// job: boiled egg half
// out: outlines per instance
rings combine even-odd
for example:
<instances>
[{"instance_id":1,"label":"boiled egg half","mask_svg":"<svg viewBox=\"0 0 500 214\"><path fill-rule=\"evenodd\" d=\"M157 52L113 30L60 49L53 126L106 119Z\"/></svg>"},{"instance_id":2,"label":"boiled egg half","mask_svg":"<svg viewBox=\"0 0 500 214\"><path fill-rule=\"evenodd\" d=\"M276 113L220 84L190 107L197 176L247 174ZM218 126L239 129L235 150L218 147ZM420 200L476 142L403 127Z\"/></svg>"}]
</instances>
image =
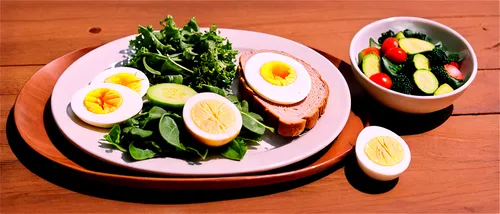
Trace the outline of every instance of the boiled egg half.
<instances>
[{"instance_id":1,"label":"boiled egg half","mask_svg":"<svg viewBox=\"0 0 500 214\"><path fill-rule=\"evenodd\" d=\"M129 67L115 67L101 72L92 79L91 84L109 83L121 85L125 86L135 91L142 97L146 94L148 89L150 85L149 81L146 75L141 71L137 69Z\"/></svg>"},{"instance_id":2,"label":"boiled egg half","mask_svg":"<svg viewBox=\"0 0 500 214\"><path fill-rule=\"evenodd\" d=\"M373 179L384 181L392 180L396 178L407 169L410 163L411 157L410 149L404 140L399 136L393 132L385 128L377 126L368 126L362 130L358 136L355 147L355 151L358 163L363 172Z\"/></svg>"},{"instance_id":3,"label":"boiled egg half","mask_svg":"<svg viewBox=\"0 0 500 214\"><path fill-rule=\"evenodd\" d=\"M215 93L207 92L198 93L187 100L183 108L183 119L188 131L200 142L208 146L215 147L221 146L227 144L239 134L242 127L242 117L236 105L224 97Z\"/></svg>"},{"instance_id":4,"label":"boiled egg half","mask_svg":"<svg viewBox=\"0 0 500 214\"><path fill-rule=\"evenodd\" d=\"M137 92L125 86L111 83L90 84L76 92L73 96L70 104L71 108L77 117L86 123L98 127L105 128L109 128L116 124L120 123L132 117L141 111L143 104L142 98L140 96Z\"/></svg>"},{"instance_id":5,"label":"boiled egg half","mask_svg":"<svg viewBox=\"0 0 500 214\"><path fill-rule=\"evenodd\" d=\"M311 78L307 70L301 63L294 59L284 55L271 52L264 52L262 53L257 53L249 59L243 69L244 77L247 83L257 94L274 103L281 104L293 104L302 101L309 93L312 87Z\"/></svg>"}]
</instances>

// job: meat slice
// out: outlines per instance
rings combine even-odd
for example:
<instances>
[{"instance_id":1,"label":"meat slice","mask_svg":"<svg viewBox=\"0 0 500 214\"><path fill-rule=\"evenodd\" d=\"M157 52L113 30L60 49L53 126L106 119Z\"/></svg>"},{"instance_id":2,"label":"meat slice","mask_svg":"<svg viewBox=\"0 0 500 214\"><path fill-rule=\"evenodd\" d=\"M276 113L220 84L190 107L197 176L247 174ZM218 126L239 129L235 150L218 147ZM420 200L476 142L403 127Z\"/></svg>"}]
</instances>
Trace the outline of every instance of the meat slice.
<instances>
[{"instance_id":1,"label":"meat slice","mask_svg":"<svg viewBox=\"0 0 500 214\"><path fill-rule=\"evenodd\" d=\"M329 95L329 88L327 84L322 78L320 74L310 65L302 60L285 52L274 50L256 50L243 53L239 59L238 71L239 77L238 89L243 99L247 100L256 108L258 112L264 116L266 124L270 125L276 129L277 134L287 137L293 137L298 136L307 129L312 129L316 124L318 120L324 113L326 108ZM310 75L312 84L311 90L305 99L297 103L288 105L277 104L267 100L255 93L250 86L246 83L243 72L247 61L254 55L263 52L270 52L284 55L293 58L302 64Z\"/></svg>"}]
</instances>

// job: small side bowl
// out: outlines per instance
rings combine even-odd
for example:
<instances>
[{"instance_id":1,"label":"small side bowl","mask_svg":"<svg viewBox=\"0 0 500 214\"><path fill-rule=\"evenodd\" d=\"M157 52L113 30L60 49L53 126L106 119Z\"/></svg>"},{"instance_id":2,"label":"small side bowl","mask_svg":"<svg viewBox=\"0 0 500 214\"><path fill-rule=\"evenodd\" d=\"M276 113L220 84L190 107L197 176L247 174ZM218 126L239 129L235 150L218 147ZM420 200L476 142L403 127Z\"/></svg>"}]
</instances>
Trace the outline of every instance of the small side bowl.
<instances>
[{"instance_id":1,"label":"small side bowl","mask_svg":"<svg viewBox=\"0 0 500 214\"><path fill-rule=\"evenodd\" d=\"M356 33L351 42L350 47L350 60L352 69L355 77L369 94L382 104L397 111L416 114L421 114L434 112L445 108L451 105L455 100L461 96L474 80L477 73L477 61L475 53L473 49L466 39L454 30L440 23L426 19L415 17L392 17L373 22L365 26ZM460 70L464 76L465 84L450 93L436 96L428 96L408 95L384 88L370 80L361 70L358 65L358 53L369 46L369 38L376 40L380 37L381 33L385 32L390 29L396 33L405 29L409 29L415 32L421 32L426 34L431 37L434 43L441 41L451 51L466 53L466 57L461 64Z\"/></svg>"}]
</instances>

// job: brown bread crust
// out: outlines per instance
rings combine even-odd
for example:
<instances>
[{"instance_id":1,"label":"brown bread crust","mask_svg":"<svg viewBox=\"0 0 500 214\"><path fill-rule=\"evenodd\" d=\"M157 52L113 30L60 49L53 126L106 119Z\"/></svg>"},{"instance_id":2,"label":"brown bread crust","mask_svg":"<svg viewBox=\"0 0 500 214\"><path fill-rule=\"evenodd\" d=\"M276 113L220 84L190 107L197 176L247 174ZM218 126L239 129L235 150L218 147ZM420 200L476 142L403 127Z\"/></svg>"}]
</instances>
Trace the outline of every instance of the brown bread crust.
<instances>
[{"instance_id":1,"label":"brown bread crust","mask_svg":"<svg viewBox=\"0 0 500 214\"><path fill-rule=\"evenodd\" d=\"M300 59L285 52L273 50L257 50L244 53L240 56L238 68L239 80L238 89L243 99L249 101L265 119L266 123L275 128L277 134L287 137L293 137L298 136L307 129L312 129L316 124L318 120L324 113L326 108L329 95L329 87L318 72L307 63ZM243 73L247 61L254 55L263 52L270 52L284 55L293 58L302 64L306 69L310 75L312 84L311 90L307 97L299 103L288 105L277 104L267 100L256 94L246 82Z\"/></svg>"}]
</instances>

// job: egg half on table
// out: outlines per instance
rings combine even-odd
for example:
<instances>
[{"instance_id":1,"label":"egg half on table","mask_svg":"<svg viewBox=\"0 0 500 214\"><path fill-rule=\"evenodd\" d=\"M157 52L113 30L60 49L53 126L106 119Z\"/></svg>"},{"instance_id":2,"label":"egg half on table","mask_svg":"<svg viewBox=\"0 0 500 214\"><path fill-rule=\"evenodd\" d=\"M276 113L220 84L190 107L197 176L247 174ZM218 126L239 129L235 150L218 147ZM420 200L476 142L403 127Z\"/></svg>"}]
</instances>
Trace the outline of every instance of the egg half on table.
<instances>
[{"instance_id":1,"label":"egg half on table","mask_svg":"<svg viewBox=\"0 0 500 214\"><path fill-rule=\"evenodd\" d=\"M358 163L363 172L371 178L382 181L388 181L396 178L408 168L411 160L411 155L409 147L401 137L393 132L385 128L377 126L368 126L362 130L358 136L355 147L355 151Z\"/></svg>"},{"instance_id":2,"label":"egg half on table","mask_svg":"<svg viewBox=\"0 0 500 214\"><path fill-rule=\"evenodd\" d=\"M306 98L312 87L311 78L307 70L301 63L294 59L284 55L271 52L264 52L260 53L257 53L248 60L243 71L244 77L248 85L260 96L274 103L287 105L297 103Z\"/></svg>"},{"instance_id":3,"label":"egg half on table","mask_svg":"<svg viewBox=\"0 0 500 214\"><path fill-rule=\"evenodd\" d=\"M93 126L104 128L109 128L126 120L137 114L141 111L143 104L143 97L146 93L149 86L149 81L144 73L136 69L125 67L117 67L101 72L93 78L90 84L77 91L73 96L71 102L71 108L77 117L84 122Z\"/></svg>"}]
</instances>

